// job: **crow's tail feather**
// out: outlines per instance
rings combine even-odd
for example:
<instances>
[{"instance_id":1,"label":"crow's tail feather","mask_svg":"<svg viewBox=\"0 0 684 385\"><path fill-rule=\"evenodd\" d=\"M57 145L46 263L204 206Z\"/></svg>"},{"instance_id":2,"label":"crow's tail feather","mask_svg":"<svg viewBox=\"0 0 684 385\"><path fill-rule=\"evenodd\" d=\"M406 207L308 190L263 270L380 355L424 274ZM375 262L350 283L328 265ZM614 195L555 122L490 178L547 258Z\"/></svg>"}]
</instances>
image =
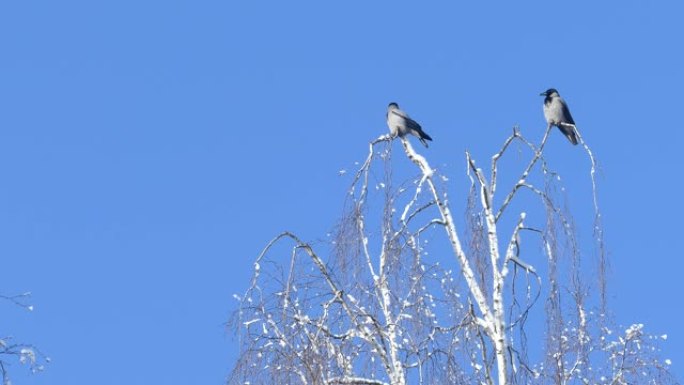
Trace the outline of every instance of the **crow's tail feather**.
<instances>
[{"instance_id":1,"label":"crow's tail feather","mask_svg":"<svg viewBox=\"0 0 684 385\"><path fill-rule=\"evenodd\" d=\"M578 140L576 132L576 128L574 126L566 125L560 125L559 128L561 131L568 139L573 145L577 145L578 144Z\"/></svg>"},{"instance_id":2,"label":"crow's tail feather","mask_svg":"<svg viewBox=\"0 0 684 385\"><path fill-rule=\"evenodd\" d=\"M426 140L432 141L432 138L422 130L419 130L418 133L419 134L418 136L421 142L427 147L428 147Z\"/></svg>"}]
</instances>

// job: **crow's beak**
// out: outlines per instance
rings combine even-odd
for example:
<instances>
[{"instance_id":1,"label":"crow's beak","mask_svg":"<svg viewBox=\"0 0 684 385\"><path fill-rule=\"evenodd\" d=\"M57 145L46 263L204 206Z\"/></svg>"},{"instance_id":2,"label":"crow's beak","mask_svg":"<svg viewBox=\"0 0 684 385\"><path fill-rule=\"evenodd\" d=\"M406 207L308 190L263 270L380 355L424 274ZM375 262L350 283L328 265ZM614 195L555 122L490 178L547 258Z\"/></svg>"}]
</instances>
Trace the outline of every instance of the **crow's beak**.
<instances>
[{"instance_id":1,"label":"crow's beak","mask_svg":"<svg viewBox=\"0 0 684 385\"><path fill-rule=\"evenodd\" d=\"M547 96L547 92L543 92L538 95L542 96Z\"/></svg>"}]
</instances>

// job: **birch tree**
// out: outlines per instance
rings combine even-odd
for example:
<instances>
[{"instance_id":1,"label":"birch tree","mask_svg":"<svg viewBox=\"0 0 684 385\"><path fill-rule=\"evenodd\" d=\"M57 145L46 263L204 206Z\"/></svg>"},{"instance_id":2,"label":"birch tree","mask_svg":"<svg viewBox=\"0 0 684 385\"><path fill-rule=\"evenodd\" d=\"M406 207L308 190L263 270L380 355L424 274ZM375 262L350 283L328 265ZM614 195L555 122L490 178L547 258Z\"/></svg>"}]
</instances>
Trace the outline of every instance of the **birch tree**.
<instances>
[{"instance_id":1,"label":"birch tree","mask_svg":"<svg viewBox=\"0 0 684 385\"><path fill-rule=\"evenodd\" d=\"M589 161L587 182L593 192L593 252L583 252L579 246L576 227L565 198L566 186L547 160L544 150L552 129L548 126L540 142L532 143L516 127L483 169L467 151L465 155L465 176L461 188L416 151L408 140L384 135L370 142L367 158L352 177L342 217L327 241L307 242L287 231L274 237L255 259L253 276L245 292L235 296L238 306L230 322L238 334L240 354L227 383L233 384L344 384L367 385L443 384L655 384L677 383L667 370L671 362L660 358L659 344L666 336L647 335L642 324L620 327L613 323L606 298L606 257L595 181L596 163L589 146L579 137ZM451 202L465 201L465 219L455 218ZM523 159L519 171L500 165L516 156ZM403 156L392 157L392 140L402 141ZM513 184L500 183L500 172L512 173ZM394 175L403 173L416 176L403 181ZM515 204L523 198L531 203Z\"/></svg>"}]
</instances>

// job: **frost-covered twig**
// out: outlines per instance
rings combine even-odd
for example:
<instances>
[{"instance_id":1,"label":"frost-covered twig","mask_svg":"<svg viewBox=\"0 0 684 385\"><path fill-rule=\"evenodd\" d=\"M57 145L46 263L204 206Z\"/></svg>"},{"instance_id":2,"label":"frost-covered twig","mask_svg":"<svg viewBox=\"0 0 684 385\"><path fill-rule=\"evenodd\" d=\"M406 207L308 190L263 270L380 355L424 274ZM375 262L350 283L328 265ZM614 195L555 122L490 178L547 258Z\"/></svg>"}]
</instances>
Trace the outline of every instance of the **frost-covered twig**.
<instances>
[{"instance_id":1,"label":"frost-covered twig","mask_svg":"<svg viewBox=\"0 0 684 385\"><path fill-rule=\"evenodd\" d=\"M573 128L581 144L589 157L591 164L590 174L592 186L592 193L595 215L594 228L594 237L597 244L597 250L599 259L598 264L598 269L601 300L601 312L606 313L607 302L606 273L608 261L607 262L603 233L601 213L598 201L598 195L596 179L596 173L598 169L598 164L594 156L592 151L574 125Z\"/></svg>"},{"instance_id":2,"label":"frost-covered twig","mask_svg":"<svg viewBox=\"0 0 684 385\"><path fill-rule=\"evenodd\" d=\"M500 151L495 154L492 158L491 163L491 194L494 195L496 191L497 184L498 162L501 157L515 138L520 138L519 129L517 126L513 127L513 131L512 135L507 138L504 143Z\"/></svg>"},{"instance_id":3,"label":"frost-covered twig","mask_svg":"<svg viewBox=\"0 0 684 385\"><path fill-rule=\"evenodd\" d=\"M592 193L595 212L598 215L600 211L598 201L597 187L595 178L595 174L598 168L597 163L593 154L590 148L586 143L575 126L576 125L565 123L561 123L561 125L565 126L574 130L574 131L589 157L591 162L591 166L590 173L592 185Z\"/></svg>"},{"instance_id":4,"label":"frost-covered twig","mask_svg":"<svg viewBox=\"0 0 684 385\"><path fill-rule=\"evenodd\" d=\"M374 156L374 146L381 142L390 142L392 138L389 134L385 135L382 135L377 138L369 143L369 153L364 163L360 169L356 172L355 176L351 185L350 193L353 193L353 189L356 187L359 180L364 174L367 175L367 171L370 166ZM361 196L364 198L367 190L367 183L364 183L364 189L361 193Z\"/></svg>"},{"instance_id":5,"label":"frost-covered twig","mask_svg":"<svg viewBox=\"0 0 684 385\"><path fill-rule=\"evenodd\" d=\"M523 172L517 183L513 187L512 189L506 197L503 202L496 214L494 218L498 221L508 205L509 204L520 187L525 184L527 178L532 169L540 158L542 157L544 147L547 142L552 126L548 125L547 128L539 146L530 162Z\"/></svg>"},{"instance_id":6,"label":"frost-covered twig","mask_svg":"<svg viewBox=\"0 0 684 385\"><path fill-rule=\"evenodd\" d=\"M3 384L11 384L10 376L7 367L10 363L5 359L12 357L21 363L27 365L33 373L39 372L45 369L45 365L50 362L50 358L43 353L35 346L31 344L13 342L12 337L0 337L0 375L2 376ZM16 306L20 307L29 311L33 311L35 307L26 302L31 296L31 292L26 292L21 294L9 296L4 295L0 295L0 300L5 300Z\"/></svg>"},{"instance_id":7,"label":"frost-covered twig","mask_svg":"<svg viewBox=\"0 0 684 385\"><path fill-rule=\"evenodd\" d=\"M25 309L29 311L33 311L34 310L33 306L24 302L29 300L31 296L31 292L26 292L21 294L9 296L4 295L0 294L0 299L9 301L15 305Z\"/></svg>"}]
</instances>

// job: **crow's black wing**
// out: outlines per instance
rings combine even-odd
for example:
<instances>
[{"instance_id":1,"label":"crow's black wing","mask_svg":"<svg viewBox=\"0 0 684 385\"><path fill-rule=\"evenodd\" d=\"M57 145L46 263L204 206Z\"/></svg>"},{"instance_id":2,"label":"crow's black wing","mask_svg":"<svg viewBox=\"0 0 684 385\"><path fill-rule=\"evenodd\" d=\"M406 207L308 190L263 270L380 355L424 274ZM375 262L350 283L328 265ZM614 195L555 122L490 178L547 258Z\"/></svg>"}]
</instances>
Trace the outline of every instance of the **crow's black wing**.
<instances>
[{"instance_id":1,"label":"crow's black wing","mask_svg":"<svg viewBox=\"0 0 684 385\"><path fill-rule=\"evenodd\" d=\"M561 99L561 103L563 116L564 118L564 122L569 123L575 125L575 123L565 101Z\"/></svg>"}]
</instances>

